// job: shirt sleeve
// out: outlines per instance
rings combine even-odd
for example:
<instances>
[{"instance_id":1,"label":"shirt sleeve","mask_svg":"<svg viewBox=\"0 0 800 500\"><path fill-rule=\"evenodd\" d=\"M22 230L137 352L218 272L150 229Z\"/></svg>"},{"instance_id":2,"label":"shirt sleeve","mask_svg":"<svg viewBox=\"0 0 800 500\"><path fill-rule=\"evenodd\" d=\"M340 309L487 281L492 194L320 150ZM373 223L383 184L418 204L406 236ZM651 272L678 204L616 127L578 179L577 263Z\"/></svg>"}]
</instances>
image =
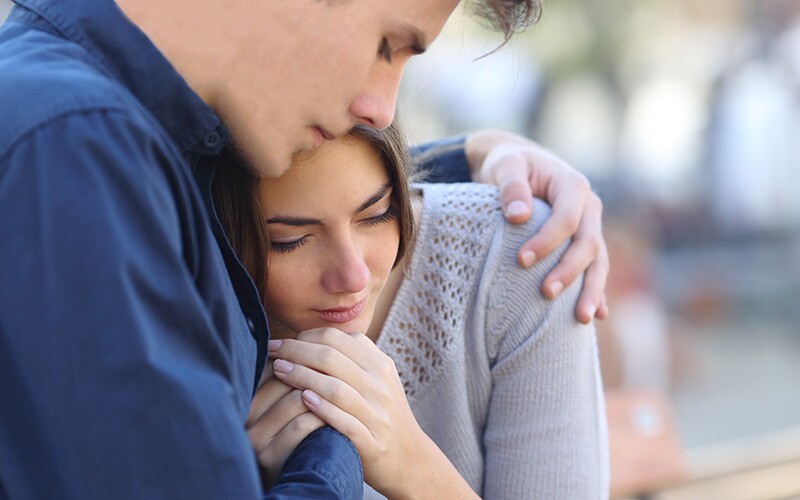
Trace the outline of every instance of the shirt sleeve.
<instances>
[{"instance_id":1,"label":"shirt sleeve","mask_svg":"<svg viewBox=\"0 0 800 500\"><path fill-rule=\"evenodd\" d=\"M23 136L0 160L0 397L0 490L11 497L27 498L136 499L257 498L261 496L256 462L243 426L237 391L231 382L230 333L217 331L213 318L225 308L212 309L199 294L192 268L191 229L180 223L187 216L186 205L174 191L190 185L175 181L176 172L165 167L168 152L126 114L108 111L64 115Z\"/></svg>"},{"instance_id":2,"label":"shirt sleeve","mask_svg":"<svg viewBox=\"0 0 800 500\"><path fill-rule=\"evenodd\" d=\"M484 433L485 461L484 498L496 498L608 499L608 455L605 417L594 327L576 322L573 311L583 282L579 280L550 302L538 294L544 278L564 252L565 246L530 269L523 269L516 262L516 250L541 227L543 215L549 213L549 207L537 200L534 209L535 219L521 226L499 225L502 238L495 241L487 265L496 267L488 296L486 328L492 387L487 425Z\"/></svg>"},{"instance_id":3,"label":"shirt sleeve","mask_svg":"<svg viewBox=\"0 0 800 500\"><path fill-rule=\"evenodd\" d=\"M286 500L302 498L312 500L359 499L363 498L363 477L360 458L353 444L343 435L328 425L316 430L306 437L288 459L277 482L267 495L266 500Z\"/></svg>"},{"instance_id":4,"label":"shirt sleeve","mask_svg":"<svg viewBox=\"0 0 800 500\"><path fill-rule=\"evenodd\" d=\"M471 182L471 177L469 168L464 151L465 136L458 136L416 146L410 149L411 156L418 162L418 167L423 173L423 181L433 183L446 183Z\"/></svg>"}]
</instances>

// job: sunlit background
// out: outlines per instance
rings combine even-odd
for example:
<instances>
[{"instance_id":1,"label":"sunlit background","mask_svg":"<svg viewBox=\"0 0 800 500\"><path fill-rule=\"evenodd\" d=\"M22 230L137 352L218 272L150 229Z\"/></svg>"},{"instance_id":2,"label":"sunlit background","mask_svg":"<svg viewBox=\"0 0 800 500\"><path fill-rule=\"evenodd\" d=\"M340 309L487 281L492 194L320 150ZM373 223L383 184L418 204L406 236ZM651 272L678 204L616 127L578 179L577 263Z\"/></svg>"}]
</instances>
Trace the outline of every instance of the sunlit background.
<instances>
[{"instance_id":1,"label":"sunlit background","mask_svg":"<svg viewBox=\"0 0 800 500\"><path fill-rule=\"evenodd\" d=\"M605 204L605 224L613 268L608 291L612 317L598 326L610 424L613 494L620 497L759 499L800 498L800 124L800 0L548 0L540 23L485 59L501 40L461 14L454 18L426 56L410 64L401 92L400 107L413 139L419 141L494 126L522 133L548 146L589 177ZM0 0L0 19L5 15L9 1Z\"/></svg>"},{"instance_id":2,"label":"sunlit background","mask_svg":"<svg viewBox=\"0 0 800 500\"><path fill-rule=\"evenodd\" d=\"M611 433L614 496L654 494L654 498L800 498L800 95L800 1L686 0L549 0L540 23L491 56L477 59L497 46L499 39L464 17L454 18L428 55L412 63L403 86L401 107L414 139L424 140L483 127L499 127L531 136L557 152L590 178L606 205L605 224L613 268L608 291L612 318L598 325Z\"/></svg>"}]
</instances>

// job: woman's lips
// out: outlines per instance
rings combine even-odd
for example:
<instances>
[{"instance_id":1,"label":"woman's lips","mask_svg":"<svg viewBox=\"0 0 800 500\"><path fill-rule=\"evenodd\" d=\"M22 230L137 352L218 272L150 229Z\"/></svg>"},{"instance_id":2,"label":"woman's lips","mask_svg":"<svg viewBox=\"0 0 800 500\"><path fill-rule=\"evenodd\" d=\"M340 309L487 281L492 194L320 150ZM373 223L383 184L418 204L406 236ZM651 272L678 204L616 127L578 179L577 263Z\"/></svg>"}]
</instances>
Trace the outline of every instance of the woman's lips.
<instances>
[{"instance_id":1,"label":"woman's lips","mask_svg":"<svg viewBox=\"0 0 800 500\"><path fill-rule=\"evenodd\" d=\"M364 307L366 298L360 301L351 307L347 308L342 308L321 310L317 310L317 312L324 321L331 323L346 323L356 318L362 311Z\"/></svg>"}]
</instances>

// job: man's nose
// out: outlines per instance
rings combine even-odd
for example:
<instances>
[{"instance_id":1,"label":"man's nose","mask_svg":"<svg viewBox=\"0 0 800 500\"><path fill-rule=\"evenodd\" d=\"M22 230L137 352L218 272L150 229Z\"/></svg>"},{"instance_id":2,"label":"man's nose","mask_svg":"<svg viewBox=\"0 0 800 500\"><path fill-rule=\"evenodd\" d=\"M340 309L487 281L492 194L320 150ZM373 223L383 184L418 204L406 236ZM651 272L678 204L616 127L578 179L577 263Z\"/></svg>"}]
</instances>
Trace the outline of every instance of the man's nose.
<instances>
[{"instance_id":1,"label":"man's nose","mask_svg":"<svg viewBox=\"0 0 800 500\"><path fill-rule=\"evenodd\" d=\"M349 111L357 123L365 125L371 128L380 129L388 127L394 118L397 96L402 75L403 67L400 63L374 68L368 79L367 84L351 103Z\"/></svg>"}]
</instances>

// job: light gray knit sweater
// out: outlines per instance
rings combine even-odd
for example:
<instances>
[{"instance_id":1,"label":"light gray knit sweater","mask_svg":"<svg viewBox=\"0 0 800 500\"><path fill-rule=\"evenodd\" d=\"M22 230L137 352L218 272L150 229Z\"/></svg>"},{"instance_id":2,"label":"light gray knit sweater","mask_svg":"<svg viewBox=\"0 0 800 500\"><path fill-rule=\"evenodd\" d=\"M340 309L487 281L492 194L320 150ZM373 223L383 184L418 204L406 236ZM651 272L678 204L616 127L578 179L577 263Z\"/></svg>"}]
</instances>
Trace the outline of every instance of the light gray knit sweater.
<instances>
[{"instance_id":1,"label":"light gray knit sweater","mask_svg":"<svg viewBox=\"0 0 800 500\"><path fill-rule=\"evenodd\" d=\"M517 227L504 222L495 186L472 184L422 184L424 203L418 237L407 276L401 285L377 343L395 362L416 420L478 494L487 499L599 499L608 497L608 464L606 427L594 329L576 322L573 311L582 283L576 283L551 302L543 298L540 291L544 277L562 255L564 247L526 271L517 264L516 254L523 243L539 230L551 210L537 199L532 220ZM365 485L365 498L384 498Z\"/></svg>"}]
</instances>

